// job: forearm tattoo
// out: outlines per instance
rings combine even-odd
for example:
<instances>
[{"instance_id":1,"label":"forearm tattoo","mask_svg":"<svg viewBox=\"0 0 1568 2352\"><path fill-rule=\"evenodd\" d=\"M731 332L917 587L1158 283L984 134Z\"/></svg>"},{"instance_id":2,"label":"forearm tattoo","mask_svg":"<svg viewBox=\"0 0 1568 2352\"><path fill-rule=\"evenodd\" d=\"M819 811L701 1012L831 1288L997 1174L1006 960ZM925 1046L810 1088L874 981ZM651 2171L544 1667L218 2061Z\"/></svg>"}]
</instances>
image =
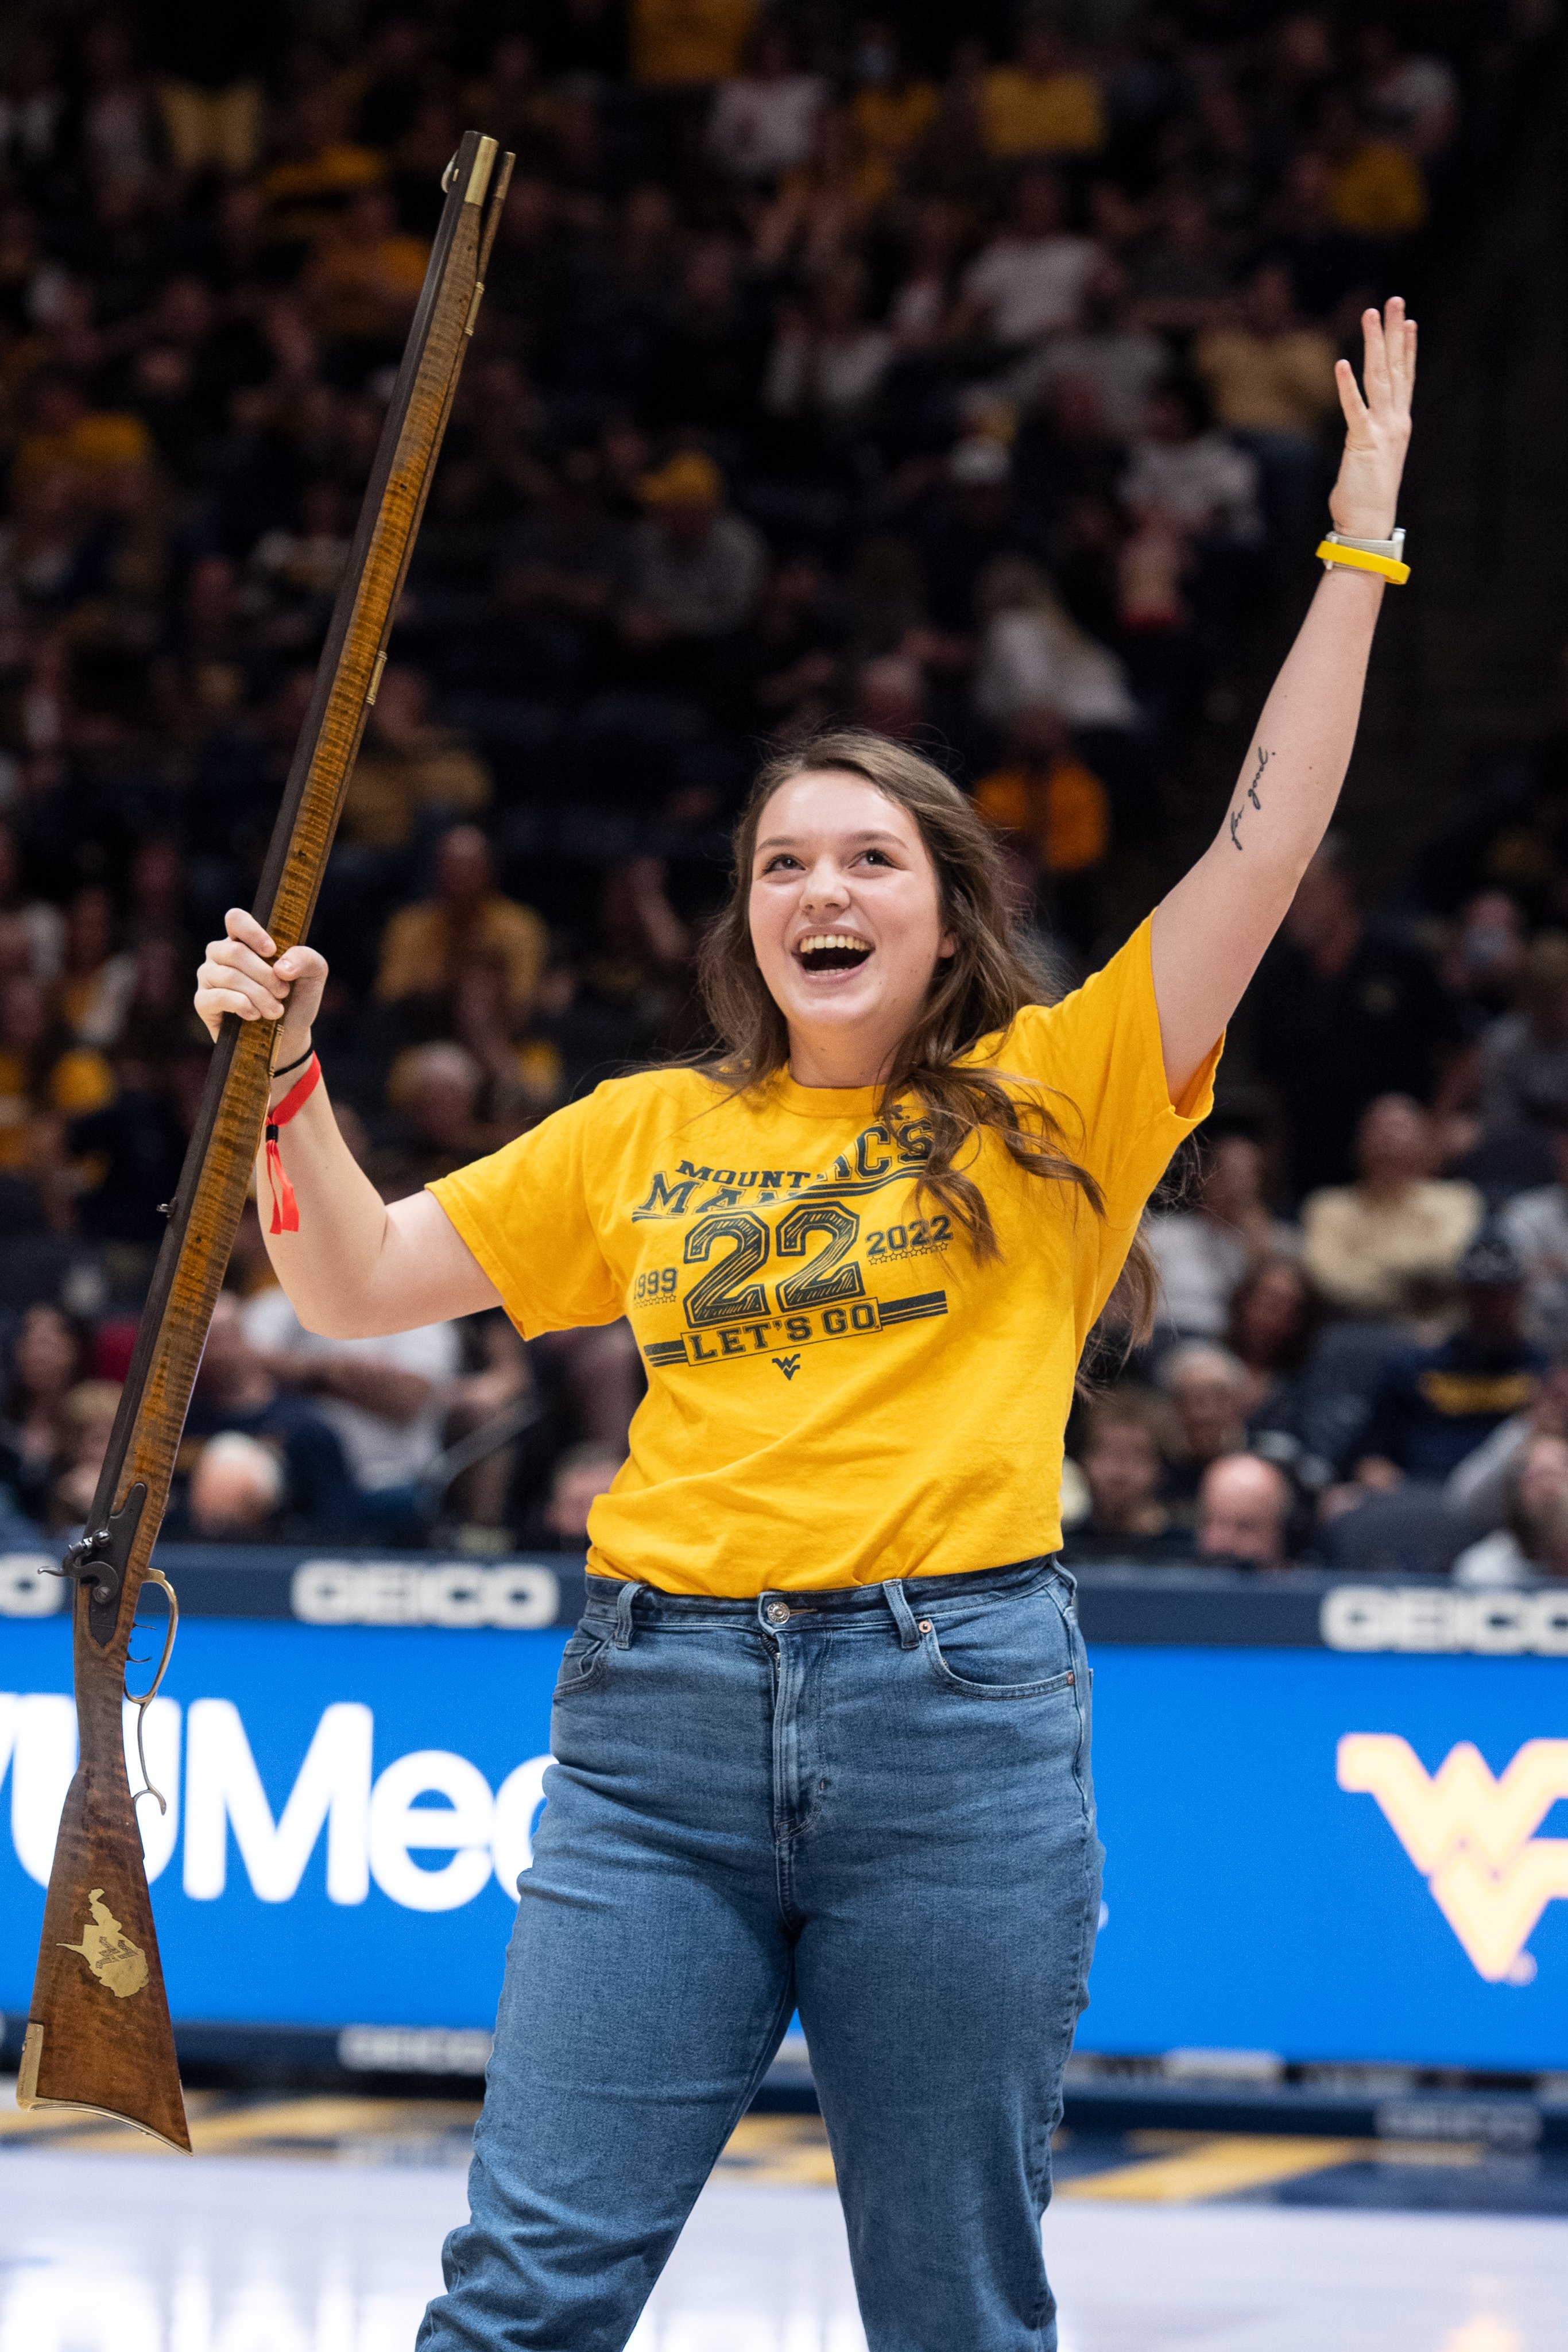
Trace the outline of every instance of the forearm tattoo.
<instances>
[{"instance_id":1,"label":"forearm tattoo","mask_svg":"<svg viewBox=\"0 0 1568 2352\"><path fill-rule=\"evenodd\" d=\"M1260 746L1257 751L1257 768L1245 787L1242 798L1228 818L1229 835L1233 846L1239 852L1244 848L1240 836L1240 827L1247 810L1247 803L1260 813L1261 803L1258 788L1272 752Z\"/></svg>"}]
</instances>

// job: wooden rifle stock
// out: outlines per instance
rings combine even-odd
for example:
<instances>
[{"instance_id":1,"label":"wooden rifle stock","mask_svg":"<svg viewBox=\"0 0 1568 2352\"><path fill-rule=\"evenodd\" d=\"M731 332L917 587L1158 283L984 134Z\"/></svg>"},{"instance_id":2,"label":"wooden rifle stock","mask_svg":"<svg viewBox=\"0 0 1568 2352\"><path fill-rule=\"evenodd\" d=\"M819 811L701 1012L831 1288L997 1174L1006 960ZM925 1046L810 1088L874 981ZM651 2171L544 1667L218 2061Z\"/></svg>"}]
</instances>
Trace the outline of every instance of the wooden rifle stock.
<instances>
[{"instance_id":1,"label":"wooden rifle stock","mask_svg":"<svg viewBox=\"0 0 1568 2352\"><path fill-rule=\"evenodd\" d=\"M262 1136L279 1024L224 1019L85 1535L57 1572L74 1579L73 1665L80 1760L65 1801L48 1886L38 1963L17 2086L17 2105L80 2106L132 2123L179 2150L190 2142L124 1746L125 1664L138 1600L162 1520L189 1399ZM492 139L468 131L445 177L446 200L254 908L279 952L305 938L369 707L375 698L388 636L471 332L513 160Z\"/></svg>"}]
</instances>

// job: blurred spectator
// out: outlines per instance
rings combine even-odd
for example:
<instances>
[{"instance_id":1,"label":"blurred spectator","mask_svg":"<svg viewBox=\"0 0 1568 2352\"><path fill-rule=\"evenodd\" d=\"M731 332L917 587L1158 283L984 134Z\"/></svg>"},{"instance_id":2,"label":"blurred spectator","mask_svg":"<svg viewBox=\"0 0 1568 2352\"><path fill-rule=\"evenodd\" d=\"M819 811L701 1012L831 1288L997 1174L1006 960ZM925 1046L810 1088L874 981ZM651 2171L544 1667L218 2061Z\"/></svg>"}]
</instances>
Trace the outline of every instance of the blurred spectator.
<instances>
[{"instance_id":1,"label":"blurred spectator","mask_svg":"<svg viewBox=\"0 0 1568 2352\"><path fill-rule=\"evenodd\" d=\"M1525 1439L1506 1475L1503 1526L1461 1550L1452 1566L1455 1581L1462 1586L1490 1588L1515 1586L1539 1577L1568 1577L1568 1438L1541 1432Z\"/></svg>"},{"instance_id":2,"label":"blurred spectator","mask_svg":"<svg viewBox=\"0 0 1568 2352\"><path fill-rule=\"evenodd\" d=\"M1082 1410L1071 1453L1088 1487L1090 1512L1066 1530L1063 1553L1071 1561L1098 1559L1150 1560L1186 1556L1191 1538L1174 1528L1160 1497L1165 1480L1156 1401L1129 1390L1095 1399Z\"/></svg>"},{"instance_id":3,"label":"blurred spectator","mask_svg":"<svg viewBox=\"0 0 1568 2352\"><path fill-rule=\"evenodd\" d=\"M278 1539L287 1486L284 1467L273 1445L231 1429L210 1438L201 1448L190 1477L187 1513L190 1537L198 1540L265 1542Z\"/></svg>"},{"instance_id":4,"label":"blurred spectator","mask_svg":"<svg viewBox=\"0 0 1568 2352\"><path fill-rule=\"evenodd\" d=\"M557 635L544 641L548 656L559 660L562 631L570 659L581 657L579 648L606 618L624 580L628 552L625 530L607 515L603 501L603 467L594 451L584 449L569 453L550 488L550 496L508 532L498 556L497 600L502 610L527 628L552 627Z\"/></svg>"},{"instance_id":5,"label":"blurred spectator","mask_svg":"<svg viewBox=\"0 0 1568 2352\"><path fill-rule=\"evenodd\" d=\"M917 663L902 656L891 655L865 663L855 676L852 717L855 725L902 742L918 743L926 720L927 700L924 677Z\"/></svg>"},{"instance_id":6,"label":"blurred spectator","mask_svg":"<svg viewBox=\"0 0 1568 2352\"><path fill-rule=\"evenodd\" d=\"M1159 514L1191 541L1239 548L1256 546L1263 533L1258 505L1259 467L1254 458L1210 425L1197 388L1179 380L1157 386L1146 402L1145 431L1133 446L1130 465L1121 486L1123 497L1136 515Z\"/></svg>"},{"instance_id":7,"label":"blurred spectator","mask_svg":"<svg viewBox=\"0 0 1568 2352\"><path fill-rule=\"evenodd\" d=\"M115 1057L113 1096L110 1101L70 1120L66 1130L68 1147L77 1162L80 1190L76 1215L80 1232L96 1239L158 1247L165 1229L162 1212L175 1195L189 1135L180 1103L171 1090L172 1066L181 1042L172 1032L162 1043L151 1033L142 1039L148 1050L165 1058L141 1060L122 1052ZM200 1043L193 1047L204 1066L209 1055Z\"/></svg>"},{"instance_id":8,"label":"blurred spectator","mask_svg":"<svg viewBox=\"0 0 1568 2352\"><path fill-rule=\"evenodd\" d=\"M1227 1349L1207 1341L1179 1343L1162 1360L1158 1382L1175 1412L1176 1433L1167 1485L1175 1516L1190 1528L1202 1475L1210 1464L1226 1454L1247 1451L1247 1415L1254 1386L1245 1366Z\"/></svg>"},{"instance_id":9,"label":"blurred spectator","mask_svg":"<svg viewBox=\"0 0 1568 2352\"><path fill-rule=\"evenodd\" d=\"M405 1196L493 1149L504 1138L479 1120L478 1110L486 1076L483 1065L466 1046L449 1040L436 1040L405 1049L394 1061L387 1081L387 1102L397 1121L392 1130L370 1154L369 1171L386 1200Z\"/></svg>"},{"instance_id":10,"label":"blurred spectator","mask_svg":"<svg viewBox=\"0 0 1568 2352\"><path fill-rule=\"evenodd\" d=\"M43 1518L47 1533L59 1535L83 1528L89 1514L119 1405L121 1388L118 1382L88 1379L68 1389L59 1405L57 1440Z\"/></svg>"},{"instance_id":11,"label":"blurred spectator","mask_svg":"<svg viewBox=\"0 0 1568 2352\"><path fill-rule=\"evenodd\" d=\"M539 1548L577 1551L587 1547L589 1516L593 1501L609 1491L624 1461L624 1453L591 1440L571 1447L560 1455L555 1465L536 1540Z\"/></svg>"},{"instance_id":12,"label":"blurred spectator","mask_svg":"<svg viewBox=\"0 0 1568 2352\"><path fill-rule=\"evenodd\" d=\"M732 635L753 611L766 570L765 544L752 525L726 510L723 480L711 458L686 450L644 478L639 488L649 516L633 532L629 604L622 622L629 642L642 649L664 645L672 639L714 640Z\"/></svg>"},{"instance_id":13,"label":"blurred spectator","mask_svg":"<svg viewBox=\"0 0 1568 2352\"><path fill-rule=\"evenodd\" d=\"M86 1330L57 1306L40 1303L25 1310L11 1352L11 1374L0 1424L0 1473L18 1507L30 1518L43 1520L48 1512L50 1486L62 1437L65 1399L84 1381L89 1368L90 1349Z\"/></svg>"},{"instance_id":14,"label":"blurred spectator","mask_svg":"<svg viewBox=\"0 0 1568 2352\"><path fill-rule=\"evenodd\" d=\"M51 1021L45 993L33 980L18 977L0 981L0 1168L16 1170L27 1163L33 1122L51 1113L68 1116L101 1108L113 1095L113 1079L104 1057L93 1048L73 1045L63 1026Z\"/></svg>"},{"instance_id":15,"label":"blurred spectator","mask_svg":"<svg viewBox=\"0 0 1568 2352\"><path fill-rule=\"evenodd\" d=\"M742 49L757 15L755 0L629 0L631 68L634 81L654 86L704 85L723 82L738 71Z\"/></svg>"},{"instance_id":16,"label":"blurred spectator","mask_svg":"<svg viewBox=\"0 0 1568 2352\"><path fill-rule=\"evenodd\" d=\"M963 276L962 290L970 323L1005 351L1017 352L1048 334L1077 325L1083 293L1100 257L1092 240L1067 231L1061 184L1053 172L1029 169L1019 180L1014 219L1010 226L984 247Z\"/></svg>"},{"instance_id":17,"label":"blurred spectator","mask_svg":"<svg viewBox=\"0 0 1568 2352\"><path fill-rule=\"evenodd\" d=\"M841 260L822 269L814 279L808 308L787 317L768 362L763 387L764 404L781 417L816 415L827 423L842 425L854 418L873 398L894 352L887 331L868 323L863 315L867 291L866 273L857 261Z\"/></svg>"},{"instance_id":18,"label":"blurred spectator","mask_svg":"<svg viewBox=\"0 0 1568 2352\"><path fill-rule=\"evenodd\" d=\"M402 231L391 191L371 186L358 193L348 205L340 223L320 237L303 286L312 317L325 335L357 349L361 360L374 360L385 348L394 351L406 334L419 295L428 259L427 241Z\"/></svg>"},{"instance_id":19,"label":"blurred spectator","mask_svg":"<svg viewBox=\"0 0 1568 2352\"><path fill-rule=\"evenodd\" d=\"M981 115L990 153L1001 160L1040 155L1092 154L1103 145L1106 135L1105 111L1099 87L1092 76L1071 67L1064 46L1047 17L1038 16L1027 20L1018 40L1014 63L992 68L984 78Z\"/></svg>"},{"instance_id":20,"label":"blurred spectator","mask_svg":"<svg viewBox=\"0 0 1568 2352\"><path fill-rule=\"evenodd\" d=\"M1111 844L1110 800L1102 780L1073 752L1066 726L1055 705L1043 703L1020 709L1011 723L1009 762L982 778L975 788L975 803L988 822L1009 841L1047 890L1051 924L1086 951L1097 929L1098 908L1090 879L1102 865Z\"/></svg>"},{"instance_id":21,"label":"blurred spectator","mask_svg":"<svg viewBox=\"0 0 1568 2352\"><path fill-rule=\"evenodd\" d=\"M1440 972L1445 986L1490 1014L1505 1013L1518 995L1525 970L1526 940L1521 907L1508 892L1489 888L1478 893L1460 908L1457 926L1441 959Z\"/></svg>"},{"instance_id":22,"label":"blurred spectator","mask_svg":"<svg viewBox=\"0 0 1568 2352\"><path fill-rule=\"evenodd\" d=\"M1526 947L1519 992L1519 1010L1502 1014L1481 1037L1479 1064L1479 1113L1487 1126L1527 1119L1543 1102L1568 1106L1568 933L1548 929L1538 933Z\"/></svg>"},{"instance_id":23,"label":"blurred spectator","mask_svg":"<svg viewBox=\"0 0 1568 2352\"><path fill-rule=\"evenodd\" d=\"M1389 25L1375 21L1361 26L1356 36L1362 101L1371 123L1422 161L1438 158L1453 142L1459 121L1459 86L1451 66L1432 52L1412 55L1403 52Z\"/></svg>"},{"instance_id":24,"label":"blurred spectator","mask_svg":"<svg viewBox=\"0 0 1568 2352\"><path fill-rule=\"evenodd\" d=\"M1320 122L1318 143L1327 166L1333 218L1343 230L1370 238L1398 239L1422 227L1427 216L1427 191L1420 167L1405 147L1374 134L1349 97L1332 97L1325 102Z\"/></svg>"},{"instance_id":25,"label":"blurred spectator","mask_svg":"<svg viewBox=\"0 0 1568 2352\"><path fill-rule=\"evenodd\" d=\"M1192 184L1175 182L1153 201L1151 233L1137 241L1129 256L1133 316L1142 324L1169 337L1186 340L1223 317L1232 293L1232 262L1221 241L1217 219L1205 194Z\"/></svg>"},{"instance_id":26,"label":"blurred spectator","mask_svg":"<svg viewBox=\"0 0 1568 2352\"><path fill-rule=\"evenodd\" d=\"M810 151L812 126L826 92L821 77L797 70L789 33L778 25L763 25L756 38L750 69L722 82L715 96L707 127L707 150L719 168L734 181L751 184L771 183L785 168L803 162Z\"/></svg>"},{"instance_id":27,"label":"blurred spectator","mask_svg":"<svg viewBox=\"0 0 1568 2352\"><path fill-rule=\"evenodd\" d=\"M92 886L78 892L68 908L62 968L54 991L60 1018L78 1044L101 1048L111 1046L118 1036L136 976L135 960L130 954L113 950L113 902L107 889Z\"/></svg>"},{"instance_id":28,"label":"blurred spectator","mask_svg":"<svg viewBox=\"0 0 1568 2352\"><path fill-rule=\"evenodd\" d=\"M283 1505L289 1532L312 1539L340 1533L357 1516L355 1494L340 1439L318 1410L284 1392L263 1354L246 1335L246 1310L233 1294L225 1292L216 1300L186 1423L188 1436L200 1439L233 1431L273 1449L287 1475Z\"/></svg>"},{"instance_id":29,"label":"blurred spectator","mask_svg":"<svg viewBox=\"0 0 1568 2352\"><path fill-rule=\"evenodd\" d=\"M1298 318L1289 272L1276 262L1257 269L1231 322L1218 323L1198 338L1194 352L1195 369L1208 389L1218 424L1256 458L1261 470L1265 507L1282 553L1293 560L1306 551L1325 475L1322 432L1341 413L1334 374L1335 349L1329 336Z\"/></svg>"},{"instance_id":30,"label":"blurred spectator","mask_svg":"<svg viewBox=\"0 0 1568 2352\"><path fill-rule=\"evenodd\" d=\"M15 936L25 942L26 976L46 985L56 979L64 959L66 924L60 909L46 900L27 896L24 887L21 853L13 825L0 820L0 924L7 940Z\"/></svg>"},{"instance_id":31,"label":"blurred spectator","mask_svg":"<svg viewBox=\"0 0 1568 2352\"><path fill-rule=\"evenodd\" d=\"M533 909L501 895L496 888L494 862L488 843L477 827L464 824L442 835L434 858L435 898L397 909L384 934L375 994L383 1004L434 1010L449 1003L461 961L480 950L499 955L507 968L508 1003L515 1019L524 1019L536 993L549 943L544 924Z\"/></svg>"},{"instance_id":32,"label":"blurred spectator","mask_svg":"<svg viewBox=\"0 0 1568 2352\"><path fill-rule=\"evenodd\" d=\"M1233 1453L1211 1462L1199 1481L1196 1550L1203 1559L1223 1559L1262 1570L1289 1566L1286 1538L1292 1501L1290 1482L1275 1465L1249 1453Z\"/></svg>"},{"instance_id":33,"label":"blurred spectator","mask_svg":"<svg viewBox=\"0 0 1568 2352\"><path fill-rule=\"evenodd\" d=\"M888 188L936 114L939 92L932 81L910 70L901 49L897 26L886 18L862 22L851 63L855 86L850 110L857 145L867 165Z\"/></svg>"},{"instance_id":34,"label":"blurred spectator","mask_svg":"<svg viewBox=\"0 0 1568 2352\"><path fill-rule=\"evenodd\" d=\"M1355 1137L1356 1181L1348 1187L1326 1187L1309 1194L1302 1210L1304 1265L1327 1298L1342 1311L1386 1316L1428 1312L1447 1299L1462 1254L1481 1223L1484 1204L1478 1190L1469 1183L1432 1176L1437 1144L1432 1118L1408 1096L1390 1094L1375 1100L1361 1116Z\"/></svg>"},{"instance_id":35,"label":"blurred spectator","mask_svg":"<svg viewBox=\"0 0 1568 2352\"><path fill-rule=\"evenodd\" d=\"M1568 1101L1552 1104L1542 1118L1559 1172L1556 1183L1523 1190L1503 1203L1498 1214L1499 1227L1520 1258L1525 1286L1525 1327L1531 1338L1555 1351L1568 1346Z\"/></svg>"},{"instance_id":36,"label":"blurred spectator","mask_svg":"<svg viewBox=\"0 0 1568 2352\"><path fill-rule=\"evenodd\" d=\"M1462 1009L1444 988L1427 954L1414 946L1368 929L1341 839L1331 833L1308 867L1256 985L1259 1062L1281 1101L1288 1123L1292 1185L1298 1196L1349 1178L1352 1141L1365 1106L1380 1095L1412 1095L1443 1108L1443 1080L1456 1075L1467 1034Z\"/></svg>"},{"instance_id":37,"label":"blurred spectator","mask_svg":"<svg viewBox=\"0 0 1568 2352\"><path fill-rule=\"evenodd\" d=\"M350 778L341 818L342 836L355 845L375 849L402 848L410 842L420 821L429 815L475 815L486 807L491 796L490 780L484 765L456 732L430 723L428 681L413 669L392 664L382 674L375 703L367 719L364 741Z\"/></svg>"},{"instance_id":38,"label":"blurred spectator","mask_svg":"<svg viewBox=\"0 0 1568 2352\"><path fill-rule=\"evenodd\" d=\"M1304 1378L1323 1315L1324 1300L1295 1255L1271 1255L1258 1260L1242 1275L1230 1296L1223 1335L1224 1344L1251 1373L1255 1388L1247 1420L1254 1439L1261 1429L1302 1437L1306 1401Z\"/></svg>"},{"instance_id":39,"label":"blurred spectator","mask_svg":"<svg viewBox=\"0 0 1568 2352\"><path fill-rule=\"evenodd\" d=\"M1160 1325L1183 1338L1217 1339L1225 1329L1230 1299L1249 1270L1267 1251L1290 1251L1292 1234L1274 1220L1265 1202L1263 1154L1254 1138L1239 1133L1218 1135L1205 1149L1192 1205L1152 1211L1147 1221L1147 1238L1158 1269L1161 1289Z\"/></svg>"},{"instance_id":40,"label":"blurred spectator","mask_svg":"<svg viewBox=\"0 0 1568 2352\"><path fill-rule=\"evenodd\" d=\"M1170 352L1165 339L1133 320L1125 271L1116 262L1103 260L1084 285L1080 327L1053 336L1037 352L1002 381L1012 396L1023 403L1034 395L1049 395L1063 382L1090 386L1102 430L1111 442L1122 445L1138 439L1145 430L1148 396L1169 370Z\"/></svg>"},{"instance_id":41,"label":"blurred spectator","mask_svg":"<svg viewBox=\"0 0 1568 2352\"><path fill-rule=\"evenodd\" d=\"M336 1436L359 1495L359 1512L378 1536L416 1532L421 1482L441 1451L447 1404L462 1365L457 1327L446 1321L374 1338L333 1341L304 1329L282 1289L274 1286L247 1300L241 1315L242 1333L263 1368L287 1395L307 1400Z\"/></svg>"},{"instance_id":42,"label":"blurred spectator","mask_svg":"<svg viewBox=\"0 0 1568 2352\"><path fill-rule=\"evenodd\" d=\"M984 716L999 725L1017 720L1021 713L1049 704L1071 728L1135 729L1140 717L1118 659L1075 624L1038 569L1023 558L999 558L985 573L979 594L984 625L975 690L976 706Z\"/></svg>"},{"instance_id":43,"label":"blurred spectator","mask_svg":"<svg viewBox=\"0 0 1568 2352\"><path fill-rule=\"evenodd\" d=\"M1444 1481L1504 1420L1527 1409L1548 1360L1523 1336L1520 1322L1523 1272L1511 1245L1496 1233L1479 1236L1458 1266L1465 1319L1456 1333L1436 1346L1406 1349L1392 1361L1378 1387L1362 1438L1356 1476L1363 1486L1385 1488L1408 1478L1432 1483Z\"/></svg>"}]
</instances>

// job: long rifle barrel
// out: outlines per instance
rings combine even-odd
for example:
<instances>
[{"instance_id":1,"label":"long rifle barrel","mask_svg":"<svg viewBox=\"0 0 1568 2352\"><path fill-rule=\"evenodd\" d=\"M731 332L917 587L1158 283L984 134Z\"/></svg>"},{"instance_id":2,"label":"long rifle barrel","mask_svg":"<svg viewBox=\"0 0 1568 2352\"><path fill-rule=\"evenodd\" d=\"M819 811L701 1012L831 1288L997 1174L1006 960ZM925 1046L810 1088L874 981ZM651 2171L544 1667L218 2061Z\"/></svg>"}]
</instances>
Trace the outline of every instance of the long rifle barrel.
<instances>
[{"instance_id":1,"label":"long rifle barrel","mask_svg":"<svg viewBox=\"0 0 1568 2352\"><path fill-rule=\"evenodd\" d=\"M190 1395L261 1139L278 1024L224 1018L85 1535L58 1571L74 1579L73 1660L80 1761L65 1801L48 1887L38 1964L17 2086L18 2105L82 2106L135 2124L178 2149L191 2147L123 1745L124 1674L131 1627L168 1495ZM386 645L476 316L513 160L492 139L469 131L447 172L444 210L258 890L256 914L280 951L304 939L316 903L345 792L386 656Z\"/></svg>"}]
</instances>

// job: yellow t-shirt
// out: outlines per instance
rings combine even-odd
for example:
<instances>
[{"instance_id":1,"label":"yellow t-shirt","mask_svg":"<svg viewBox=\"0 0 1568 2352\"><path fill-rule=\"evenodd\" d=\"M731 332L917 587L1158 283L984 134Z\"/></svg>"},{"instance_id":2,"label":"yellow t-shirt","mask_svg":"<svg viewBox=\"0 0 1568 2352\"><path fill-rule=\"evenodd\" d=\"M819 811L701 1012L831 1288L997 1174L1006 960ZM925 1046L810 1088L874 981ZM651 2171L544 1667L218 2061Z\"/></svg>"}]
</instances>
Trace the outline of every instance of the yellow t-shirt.
<instances>
[{"instance_id":1,"label":"yellow t-shirt","mask_svg":"<svg viewBox=\"0 0 1568 2352\"><path fill-rule=\"evenodd\" d=\"M923 1135L908 1111L878 1116L876 1089L805 1089L783 1075L739 1097L690 1068L610 1081L497 1153L430 1186L526 1335L630 1317L650 1382L632 1423L629 1461L591 1515L590 1570L681 1592L737 1596L987 1569L1048 1553L1061 1543L1058 1499L1064 1429L1081 1348L1119 1275L1145 1201L1178 1143L1209 1108L1218 1046L1174 1108L1166 1087L1145 924L1107 966L1056 1007L1028 1007L975 1057L1051 1102L1073 1154L1101 1182L1108 1214L1099 1218L1075 1187L1029 1177L988 1135L974 1165L1001 1244L1001 1259L979 1265L953 1217L917 1189Z\"/></svg>"}]
</instances>

